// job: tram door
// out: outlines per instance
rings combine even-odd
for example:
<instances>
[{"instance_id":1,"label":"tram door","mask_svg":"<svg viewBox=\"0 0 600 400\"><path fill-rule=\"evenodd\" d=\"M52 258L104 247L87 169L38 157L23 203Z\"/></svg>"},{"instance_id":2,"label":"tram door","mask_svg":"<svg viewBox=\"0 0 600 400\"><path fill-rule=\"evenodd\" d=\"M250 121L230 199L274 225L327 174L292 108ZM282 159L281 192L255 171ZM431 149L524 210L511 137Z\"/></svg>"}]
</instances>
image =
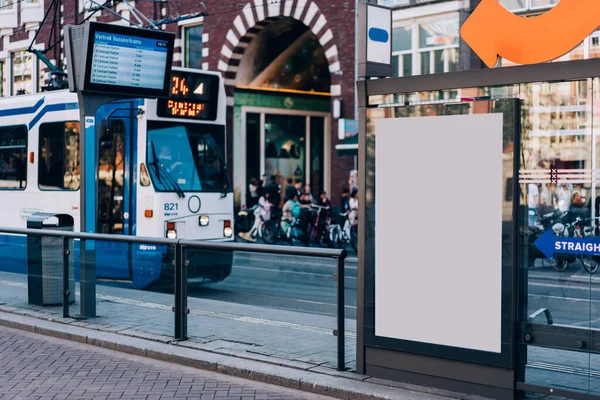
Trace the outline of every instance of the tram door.
<instances>
[{"instance_id":1,"label":"tram door","mask_svg":"<svg viewBox=\"0 0 600 400\"><path fill-rule=\"evenodd\" d=\"M108 127L108 131L98 133L97 204L96 221L97 233L105 234L126 235L132 235L132 225L131 218L133 214L132 189L132 153L134 133L134 118L120 116L128 112L124 110L116 113L117 117L109 117L103 125ZM116 242L98 243L98 248L105 247L102 251L96 251L97 278L112 280L132 280L132 266L131 247L128 243Z\"/></svg>"}]
</instances>

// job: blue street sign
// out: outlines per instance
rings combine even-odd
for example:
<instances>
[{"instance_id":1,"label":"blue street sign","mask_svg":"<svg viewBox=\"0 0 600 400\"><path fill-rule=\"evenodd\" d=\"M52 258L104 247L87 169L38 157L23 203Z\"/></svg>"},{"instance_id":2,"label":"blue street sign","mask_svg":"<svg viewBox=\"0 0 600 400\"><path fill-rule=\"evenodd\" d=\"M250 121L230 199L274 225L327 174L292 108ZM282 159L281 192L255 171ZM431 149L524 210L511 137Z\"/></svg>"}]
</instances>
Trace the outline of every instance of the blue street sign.
<instances>
[{"instance_id":1,"label":"blue street sign","mask_svg":"<svg viewBox=\"0 0 600 400\"><path fill-rule=\"evenodd\" d=\"M600 255L600 238L567 238L558 236L554 236L553 230L547 230L534 242L535 246L548 258L552 258L555 252L556 253L584 254L589 255Z\"/></svg>"}]
</instances>

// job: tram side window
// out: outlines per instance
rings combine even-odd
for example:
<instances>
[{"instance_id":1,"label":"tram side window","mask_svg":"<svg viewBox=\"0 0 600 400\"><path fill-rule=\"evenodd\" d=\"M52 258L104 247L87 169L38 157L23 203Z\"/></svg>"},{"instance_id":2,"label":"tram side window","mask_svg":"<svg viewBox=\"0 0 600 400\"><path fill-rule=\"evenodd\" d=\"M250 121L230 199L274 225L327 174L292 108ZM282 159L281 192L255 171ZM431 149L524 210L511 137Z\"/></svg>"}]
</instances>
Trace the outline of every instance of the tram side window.
<instances>
[{"instance_id":1,"label":"tram side window","mask_svg":"<svg viewBox=\"0 0 600 400\"><path fill-rule=\"evenodd\" d=\"M27 139L28 129L23 125L18 126L0 127L0 190L24 190L27 182L27 166L26 162L27 144Z\"/></svg>"},{"instance_id":2,"label":"tram side window","mask_svg":"<svg viewBox=\"0 0 600 400\"><path fill-rule=\"evenodd\" d=\"M55 122L53 123L45 123L40 126L40 143L38 167L39 183L40 190L78 190L80 185L79 162L79 122Z\"/></svg>"}]
</instances>

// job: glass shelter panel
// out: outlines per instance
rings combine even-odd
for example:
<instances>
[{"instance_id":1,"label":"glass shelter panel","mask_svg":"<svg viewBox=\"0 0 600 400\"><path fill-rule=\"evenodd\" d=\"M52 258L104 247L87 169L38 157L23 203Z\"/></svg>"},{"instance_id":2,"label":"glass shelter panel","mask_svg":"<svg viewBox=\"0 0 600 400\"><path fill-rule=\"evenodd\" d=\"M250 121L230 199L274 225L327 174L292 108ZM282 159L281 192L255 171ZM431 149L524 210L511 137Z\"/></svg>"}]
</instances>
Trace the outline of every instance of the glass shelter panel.
<instances>
[{"instance_id":1,"label":"glass shelter panel","mask_svg":"<svg viewBox=\"0 0 600 400\"><path fill-rule=\"evenodd\" d=\"M550 259L544 257L534 243L544 232L551 230L555 236L570 238L590 237L595 235L591 218L594 193L592 186L593 104L592 80L556 83L538 83L521 85L522 112L522 129L521 168L518 176L523 195L519 206L528 217L521 220L521 231L525 233L521 257L522 289L521 320L532 333L520 336L525 364L523 381L531 385L585 392L590 392L590 354L585 344L591 342L590 319L591 305L590 298L591 270L599 268L594 257L557 253ZM562 333L573 335L574 346L561 344L559 338ZM546 332L550 333L548 344L537 341ZM582 347L577 349L576 341L581 341Z\"/></svg>"},{"instance_id":2,"label":"glass shelter panel","mask_svg":"<svg viewBox=\"0 0 600 400\"><path fill-rule=\"evenodd\" d=\"M517 283L518 289L517 314L517 385L528 397L537 398L542 393L571 398L584 398L589 395L600 396L600 280L597 276L600 253L573 255L563 251L562 241L592 239L600 234L600 198L598 178L600 170L598 136L600 120L600 78L561 82L544 82L496 87L484 87L413 93L403 93L370 97L367 113L367 138L374 133L375 119L420 116L428 116L484 112L474 110L498 99L515 97L520 100L521 124L520 143L516 150L519 158L518 192L513 192L512 158L514 149L512 143L504 142L505 165L503 175L503 223L512 221L514 200L518 211ZM548 259L536 244L536 240L548 241L556 252ZM371 211L368 207L368 199L374 195L374 188L367 187L367 217ZM366 301L366 314L373 312L373 304ZM374 173L374 165L367 165L367 175ZM367 139L367 152L375 151ZM513 257L503 249L503 257ZM464 182L469 188L477 183ZM367 278L375 272L366 270ZM367 246L372 238L367 237Z\"/></svg>"}]
</instances>

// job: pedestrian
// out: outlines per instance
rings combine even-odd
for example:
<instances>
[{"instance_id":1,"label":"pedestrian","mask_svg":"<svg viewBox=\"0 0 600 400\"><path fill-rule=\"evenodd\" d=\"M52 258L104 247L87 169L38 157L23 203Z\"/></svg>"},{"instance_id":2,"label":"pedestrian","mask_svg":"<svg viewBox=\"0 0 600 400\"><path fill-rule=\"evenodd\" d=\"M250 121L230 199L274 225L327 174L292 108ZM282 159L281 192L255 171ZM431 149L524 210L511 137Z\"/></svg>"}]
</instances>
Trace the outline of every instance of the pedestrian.
<instances>
[{"instance_id":1,"label":"pedestrian","mask_svg":"<svg viewBox=\"0 0 600 400\"><path fill-rule=\"evenodd\" d=\"M284 203L288 201L288 200L293 197L291 196L297 192L293 182L292 178L288 178L284 193Z\"/></svg>"},{"instance_id":2,"label":"pedestrian","mask_svg":"<svg viewBox=\"0 0 600 400\"><path fill-rule=\"evenodd\" d=\"M310 184L306 183L304 186L304 190L303 193L305 197L307 202L311 202L308 204L313 204L314 202L314 198L313 198Z\"/></svg>"},{"instance_id":3,"label":"pedestrian","mask_svg":"<svg viewBox=\"0 0 600 400\"><path fill-rule=\"evenodd\" d=\"M271 211L276 210L280 208L281 198L281 194L279 185L277 183L277 178L275 175L271 175L269 183L265 187L265 194L268 194L268 200L272 205L274 210Z\"/></svg>"},{"instance_id":4,"label":"pedestrian","mask_svg":"<svg viewBox=\"0 0 600 400\"><path fill-rule=\"evenodd\" d=\"M249 185L248 190L246 194L246 207L249 208L253 207L253 206L257 205L260 197L260 187L258 181L254 178L252 178Z\"/></svg>"},{"instance_id":5,"label":"pedestrian","mask_svg":"<svg viewBox=\"0 0 600 400\"><path fill-rule=\"evenodd\" d=\"M301 207L298 198L297 194L293 194L291 198L285 203L282 210L281 227L283 231L287 234L289 230L292 226L293 221L299 218L301 214Z\"/></svg>"},{"instance_id":6,"label":"pedestrian","mask_svg":"<svg viewBox=\"0 0 600 400\"><path fill-rule=\"evenodd\" d=\"M357 224L358 216L358 189L354 188L350 196L349 203L349 217L348 217L351 225L355 225Z\"/></svg>"},{"instance_id":7,"label":"pedestrian","mask_svg":"<svg viewBox=\"0 0 600 400\"><path fill-rule=\"evenodd\" d=\"M342 214L344 214L350 210L350 206L349 202L350 200L350 194L349 187L348 189L347 187L343 189L341 199L340 201L341 205L340 209Z\"/></svg>"},{"instance_id":8,"label":"pedestrian","mask_svg":"<svg viewBox=\"0 0 600 400\"><path fill-rule=\"evenodd\" d=\"M303 187L302 180L298 178L295 181L295 185L294 185L296 189L298 197L299 197L302 195L303 191Z\"/></svg>"},{"instance_id":9,"label":"pedestrian","mask_svg":"<svg viewBox=\"0 0 600 400\"><path fill-rule=\"evenodd\" d=\"M267 221L271 219L270 218L272 205L269 201L269 193L264 194L266 195L260 197L258 201L258 206L254 212L255 218L254 223L252 227L249 232L243 232L239 233L239 236L247 241L256 242L256 238L260 224Z\"/></svg>"},{"instance_id":10,"label":"pedestrian","mask_svg":"<svg viewBox=\"0 0 600 400\"><path fill-rule=\"evenodd\" d=\"M327 191L321 191L319 199L317 203L317 205L324 208L319 211L320 215L320 221L324 221L331 216L331 203L327 195Z\"/></svg>"}]
</instances>

